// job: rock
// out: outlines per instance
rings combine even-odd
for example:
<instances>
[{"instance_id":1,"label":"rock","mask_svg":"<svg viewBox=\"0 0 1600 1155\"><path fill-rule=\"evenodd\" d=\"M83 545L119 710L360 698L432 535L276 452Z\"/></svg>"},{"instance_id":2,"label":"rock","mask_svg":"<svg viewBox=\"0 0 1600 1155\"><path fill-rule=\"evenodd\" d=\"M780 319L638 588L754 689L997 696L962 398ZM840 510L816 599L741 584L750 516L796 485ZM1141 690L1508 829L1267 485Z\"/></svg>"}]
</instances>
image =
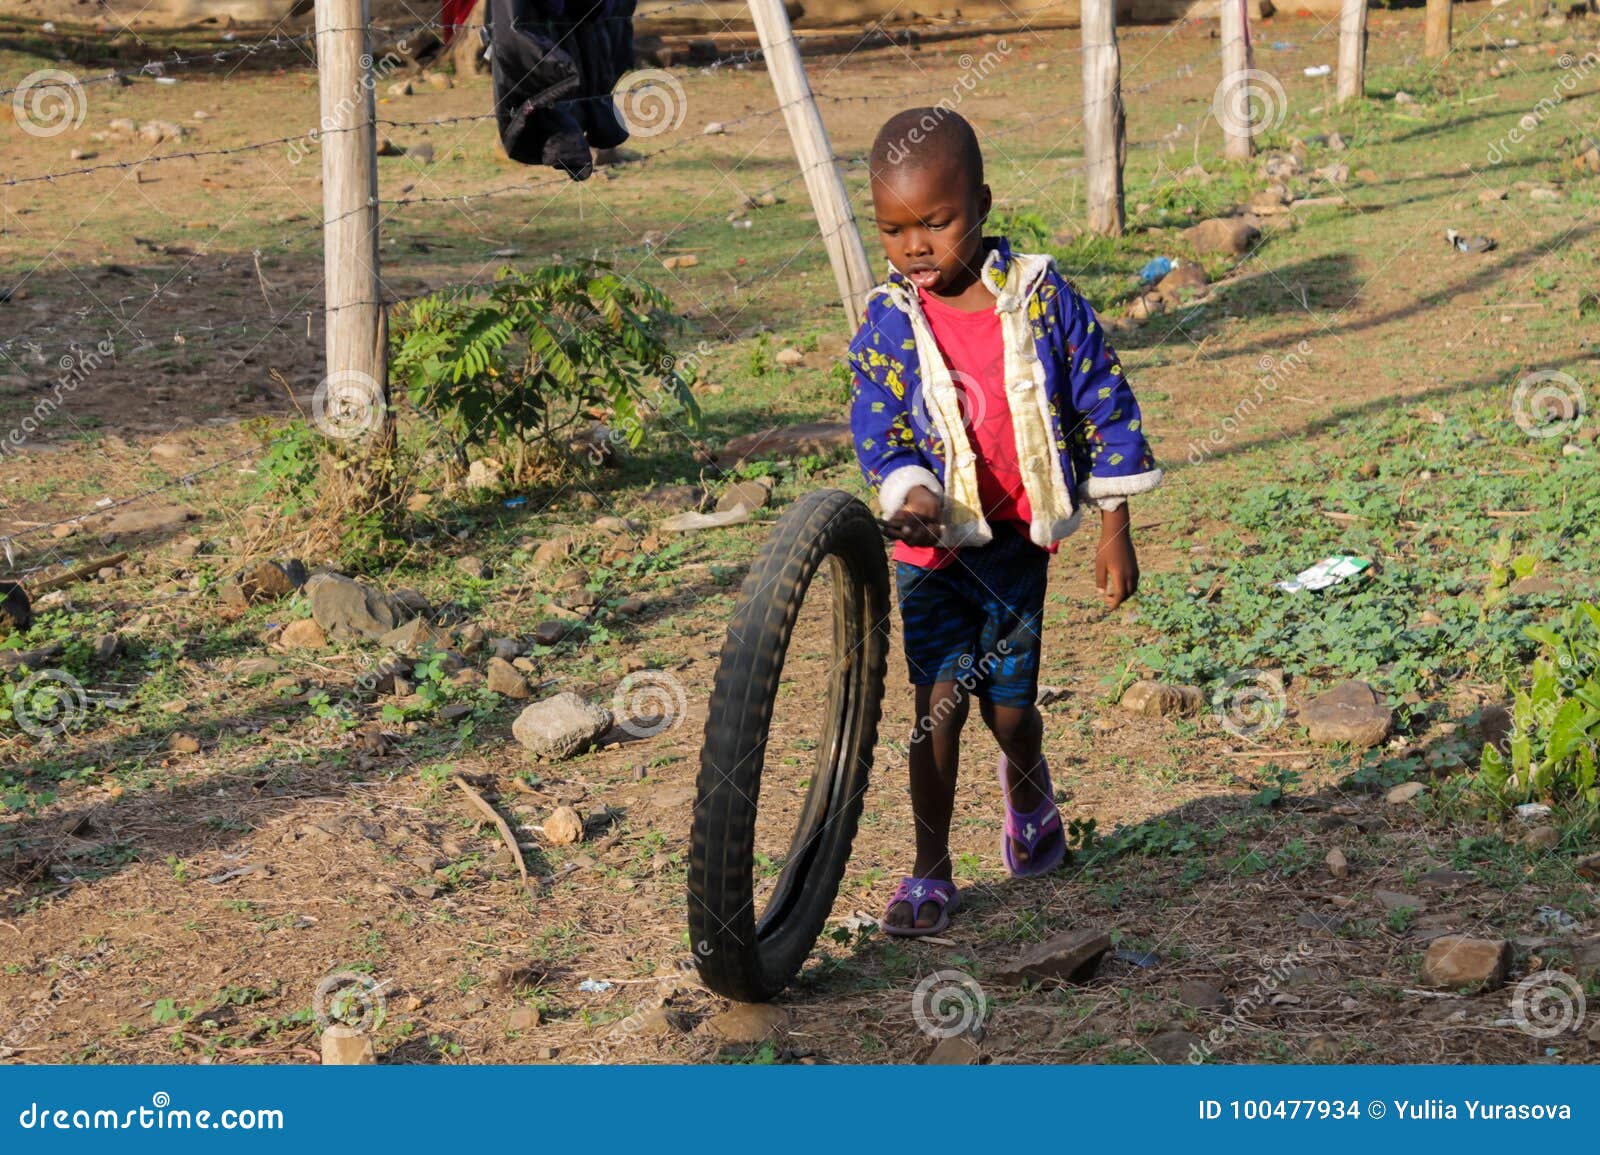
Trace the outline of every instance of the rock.
<instances>
[{"instance_id":1,"label":"rock","mask_svg":"<svg viewBox=\"0 0 1600 1155\"><path fill-rule=\"evenodd\" d=\"M1287 187L1281 184L1274 184L1254 194L1250 202L1250 211L1261 216L1268 216L1284 212L1286 208L1294 199Z\"/></svg>"},{"instance_id":2,"label":"rock","mask_svg":"<svg viewBox=\"0 0 1600 1155\"><path fill-rule=\"evenodd\" d=\"M804 356L799 350L791 347L787 347L778 351L773 360L779 365L787 367L795 367L804 363Z\"/></svg>"},{"instance_id":3,"label":"rock","mask_svg":"<svg viewBox=\"0 0 1600 1155\"><path fill-rule=\"evenodd\" d=\"M198 739L191 735L183 733L175 733L169 738L168 749L174 753L189 754L199 753L201 745Z\"/></svg>"},{"instance_id":4,"label":"rock","mask_svg":"<svg viewBox=\"0 0 1600 1155\"><path fill-rule=\"evenodd\" d=\"M587 702L575 693L567 691L526 707L513 724L513 737L534 756L558 759L567 757L586 748L610 728L614 720L609 709Z\"/></svg>"},{"instance_id":5,"label":"rock","mask_svg":"<svg viewBox=\"0 0 1600 1155\"><path fill-rule=\"evenodd\" d=\"M1145 1046L1146 1050L1160 1063L1172 1065L1190 1063L1201 1044L1200 1038L1186 1031L1164 1031L1153 1037Z\"/></svg>"},{"instance_id":6,"label":"rock","mask_svg":"<svg viewBox=\"0 0 1600 1155\"><path fill-rule=\"evenodd\" d=\"M1071 982L1082 982L1092 977L1101 959L1112 948L1108 932L1090 929L1062 931L1025 951L1016 959L996 972L996 978L1003 982L1017 982L1026 979L1059 979Z\"/></svg>"},{"instance_id":7,"label":"rock","mask_svg":"<svg viewBox=\"0 0 1600 1155\"><path fill-rule=\"evenodd\" d=\"M1387 911L1409 910L1420 911L1426 908L1427 904L1425 900L1417 896L1381 889L1374 891L1374 899Z\"/></svg>"},{"instance_id":8,"label":"rock","mask_svg":"<svg viewBox=\"0 0 1600 1155\"><path fill-rule=\"evenodd\" d=\"M1377 693L1365 682L1347 681L1314 698L1301 709L1300 720L1306 727L1312 741L1321 744L1341 744L1363 749L1377 745L1386 737L1392 725L1392 713Z\"/></svg>"},{"instance_id":9,"label":"rock","mask_svg":"<svg viewBox=\"0 0 1600 1155\"><path fill-rule=\"evenodd\" d=\"M413 87L410 80L404 80L388 85L387 95L391 97L405 97L413 94Z\"/></svg>"},{"instance_id":10,"label":"rock","mask_svg":"<svg viewBox=\"0 0 1600 1155\"><path fill-rule=\"evenodd\" d=\"M427 73L424 77L425 82L431 87L437 90L448 90L454 87L453 79L449 74L435 71Z\"/></svg>"},{"instance_id":11,"label":"rock","mask_svg":"<svg viewBox=\"0 0 1600 1155\"><path fill-rule=\"evenodd\" d=\"M327 637L323 628L314 619L298 619L287 624L277 637L275 644L279 649L323 649L327 644Z\"/></svg>"},{"instance_id":12,"label":"rock","mask_svg":"<svg viewBox=\"0 0 1600 1155\"><path fill-rule=\"evenodd\" d=\"M546 620L537 624L532 631L532 637L535 643L544 646L554 646L560 644L576 631L571 624L562 621Z\"/></svg>"},{"instance_id":13,"label":"rock","mask_svg":"<svg viewBox=\"0 0 1600 1155\"><path fill-rule=\"evenodd\" d=\"M658 526L659 530L677 533L689 533L709 529L724 528L750 520L750 510L741 505L721 512L708 514L691 511L679 514L663 520Z\"/></svg>"},{"instance_id":14,"label":"rock","mask_svg":"<svg viewBox=\"0 0 1600 1155\"><path fill-rule=\"evenodd\" d=\"M1419 881L1426 885L1447 888L1453 888L1469 884L1476 880L1476 876L1470 873L1447 868L1440 868L1428 872L1422 875Z\"/></svg>"},{"instance_id":15,"label":"rock","mask_svg":"<svg viewBox=\"0 0 1600 1155\"><path fill-rule=\"evenodd\" d=\"M1198 254L1216 253L1235 256L1244 255L1261 235L1260 229L1240 218L1214 218L1195 225L1183 231L1184 238Z\"/></svg>"},{"instance_id":16,"label":"rock","mask_svg":"<svg viewBox=\"0 0 1600 1155\"><path fill-rule=\"evenodd\" d=\"M223 598L229 604L241 607L275 601L290 595L307 581L305 566L296 559L287 562L263 561L240 573L223 591Z\"/></svg>"},{"instance_id":17,"label":"rock","mask_svg":"<svg viewBox=\"0 0 1600 1155\"><path fill-rule=\"evenodd\" d=\"M1163 277L1156 287L1157 294L1165 301L1174 305L1180 304L1185 298L1205 289L1208 283L1204 271L1198 263L1186 262L1179 264Z\"/></svg>"},{"instance_id":18,"label":"rock","mask_svg":"<svg viewBox=\"0 0 1600 1155\"><path fill-rule=\"evenodd\" d=\"M1300 928L1318 934L1335 938L1346 926L1345 920L1336 916L1310 911L1298 915L1295 925Z\"/></svg>"},{"instance_id":19,"label":"rock","mask_svg":"<svg viewBox=\"0 0 1600 1155\"><path fill-rule=\"evenodd\" d=\"M1163 311L1166 306L1166 300L1158 293L1152 291L1144 294L1137 298L1130 304L1128 313L1129 317L1135 320L1145 320Z\"/></svg>"},{"instance_id":20,"label":"rock","mask_svg":"<svg viewBox=\"0 0 1600 1155\"><path fill-rule=\"evenodd\" d=\"M277 674L281 668L279 662L273 659L265 658L254 658L240 661L234 668L234 677L239 680L250 680L255 678L271 676Z\"/></svg>"},{"instance_id":21,"label":"rock","mask_svg":"<svg viewBox=\"0 0 1600 1155\"><path fill-rule=\"evenodd\" d=\"M506 1019L506 1029L520 1032L532 1030L538 1027L541 1022L541 1014L537 1007L524 1006L514 1009Z\"/></svg>"},{"instance_id":22,"label":"rock","mask_svg":"<svg viewBox=\"0 0 1600 1155\"><path fill-rule=\"evenodd\" d=\"M1557 828L1549 826L1541 826L1528 831L1518 840L1518 845L1531 852L1541 852L1553 850L1558 846L1561 840L1561 832Z\"/></svg>"},{"instance_id":23,"label":"rock","mask_svg":"<svg viewBox=\"0 0 1600 1155\"><path fill-rule=\"evenodd\" d=\"M1231 1002L1219 989L1209 983L1198 980L1187 980L1178 987L1177 999L1182 1005L1198 1009L1219 1011L1225 1013L1231 1009Z\"/></svg>"},{"instance_id":24,"label":"rock","mask_svg":"<svg viewBox=\"0 0 1600 1155\"><path fill-rule=\"evenodd\" d=\"M717 513L725 513L740 507L750 510L763 508L769 504L771 497L770 486L754 480L747 480L734 483L719 496L716 506Z\"/></svg>"},{"instance_id":25,"label":"rock","mask_svg":"<svg viewBox=\"0 0 1600 1155\"><path fill-rule=\"evenodd\" d=\"M489 459L477 459L470 463L465 483L468 489L496 491L502 486L503 468L497 461Z\"/></svg>"},{"instance_id":26,"label":"rock","mask_svg":"<svg viewBox=\"0 0 1600 1155\"><path fill-rule=\"evenodd\" d=\"M124 642L121 634L114 632L98 636L94 643L94 657L97 664L108 665L116 660L124 651Z\"/></svg>"},{"instance_id":27,"label":"rock","mask_svg":"<svg viewBox=\"0 0 1600 1155\"><path fill-rule=\"evenodd\" d=\"M1324 1034L1315 1036L1307 1042L1305 1050L1308 1058L1315 1062L1328 1063L1338 1063L1342 1056L1342 1049L1336 1037Z\"/></svg>"},{"instance_id":28,"label":"rock","mask_svg":"<svg viewBox=\"0 0 1600 1155\"><path fill-rule=\"evenodd\" d=\"M1402 805L1410 802L1427 789L1426 785L1419 782L1412 781L1395 786L1386 793L1385 800L1389 805Z\"/></svg>"},{"instance_id":29,"label":"rock","mask_svg":"<svg viewBox=\"0 0 1600 1155\"><path fill-rule=\"evenodd\" d=\"M162 508L140 510L126 509L120 511L108 520L101 531L105 536L115 536L170 531L197 517L194 511L179 507L160 507Z\"/></svg>"},{"instance_id":30,"label":"rock","mask_svg":"<svg viewBox=\"0 0 1600 1155\"><path fill-rule=\"evenodd\" d=\"M364 638L376 640L395 628L397 621L396 607L392 601L371 587L338 574L322 573L313 576L307 583L305 589L310 601L314 620L333 638Z\"/></svg>"},{"instance_id":31,"label":"rock","mask_svg":"<svg viewBox=\"0 0 1600 1155\"><path fill-rule=\"evenodd\" d=\"M1169 685L1153 681L1146 680L1134 683L1124 693L1119 703L1123 709L1133 713L1151 717L1178 715L1189 715L1199 712L1204 702L1204 695L1197 687L1182 685Z\"/></svg>"},{"instance_id":32,"label":"rock","mask_svg":"<svg viewBox=\"0 0 1600 1155\"><path fill-rule=\"evenodd\" d=\"M705 501L706 493L700 487L686 484L669 484L655 486L640 497L639 502L644 505L656 508L675 511L698 510Z\"/></svg>"},{"instance_id":33,"label":"rock","mask_svg":"<svg viewBox=\"0 0 1600 1155\"><path fill-rule=\"evenodd\" d=\"M607 515L595 519L592 524L594 529L619 536L636 536L644 533L648 527L642 523L619 517Z\"/></svg>"},{"instance_id":34,"label":"rock","mask_svg":"<svg viewBox=\"0 0 1600 1155\"><path fill-rule=\"evenodd\" d=\"M973 1065L980 1062L982 1055L980 1047L968 1035L960 1034L940 1039L923 1063L927 1065Z\"/></svg>"},{"instance_id":35,"label":"rock","mask_svg":"<svg viewBox=\"0 0 1600 1155\"><path fill-rule=\"evenodd\" d=\"M531 566L535 573L542 573L572 555L576 545L575 539L570 536L561 536L541 543L535 551L531 561Z\"/></svg>"},{"instance_id":36,"label":"rock","mask_svg":"<svg viewBox=\"0 0 1600 1155\"><path fill-rule=\"evenodd\" d=\"M514 638L494 638L490 644L491 652L493 657L509 663L519 656L522 650L522 645Z\"/></svg>"},{"instance_id":37,"label":"rock","mask_svg":"<svg viewBox=\"0 0 1600 1155\"><path fill-rule=\"evenodd\" d=\"M526 681L521 673L505 659L494 657L489 660L487 667L487 686L490 691L513 699L527 698L530 694Z\"/></svg>"},{"instance_id":38,"label":"rock","mask_svg":"<svg viewBox=\"0 0 1600 1155\"><path fill-rule=\"evenodd\" d=\"M1593 854L1579 860L1574 864L1574 868L1580 876L1591 882L1600 882L1600 854Z\"/></svg>"},{"instance_id":39,"label":"rock","mask_svg":"<svg viewBox=\"0 0 1600 1155\"><path fill-rule=\"evenodd\" d=\"M707 1020L703 1026L704 1031L719 1042L731 1045L752 1045L783 1037L789 1029L790 1021L786 1011L771 1004L734 1003L725 1011Z\"/></svg>"},{"instance_id":40,"label":"rock","mask_svg":"<svg viewBox=\"0 0 1600 1155\"><path fill-rule=\"evenodd\" d=\"M848 422L820 421L773 427L760 432L737 437L727 442L717 457L723 464L736 465L746 460L790 458L808 456L828 457L852 449L852 436Z\"/></svg>"},{"instance_id":41,"label":"rock","mask_svg":"<svg viewBox=\"0 0 1600 1155\"><path fill-rule=\"evenodd\" d=\"M1330 151L1338 152L1343 151L1347 148L1347 144L1341 134L1337 132L1333 132L1328 135L1326 144Z\"/></svg>"},{"instance_id":42,"label":"rock","mask_svg":"<svg viewBox=\"0 0 1600 1155\"><path fill-rule=\"evenodd\" d=\"M1329 851L1325 858L1325 863L1334 878L1341 879L1348 877L1349 871L1349 865L1346 857L1340 849L1334 848Z\"/></svg>"},{"instance_id":43,"label":"rock","mask_svg":"<svg viewBox=\"0 0 1600 1155\"><path fill-rule=\"evenodd\" d=\"M1528 194L1530 201L1537 203L1553 203L1558 202L1562 199L1559 191L1552 188L1537 187L1529 190Z\"/></svg>"},{"instance_id":44,"label":"rock","mask_svg":"<svg viewBox=\"0 0 1600 1155\"><path fill-rule=\"evenodd\" d=\"M193 450L186 444L176 441L164 441L153 444L149 451L152 457L168 460L182 460L193 455Z\"/></svg>"},{"instance_id":45,"label":"rock","mask_svg":"<svg viewBox=\"0 0 1600 1155\"><path fill-rule=\"evenodd\" d=\"M718 121L707 122L702 131L704 135L720 135L725 133L726 129L724 124Z\"/></svg>"},{"instance_id":46,"label":"rock","mask_svg":"<svg viewBox=\"0 0 1600 1155\"><path fill-rule=\"evenodd\" d=\"M1502 187L1485 189L1480 191L1477 198L1480 203L1489 203L1506 200L1509 190Z\"/></svg>"},{"instance_id":47,"label":"rock","mask_svg":"<svg viewBox=\"0 0 1600 1155\"><path fill-rule=\"evenodd\" d=\"M1314 170L1311 175L1315 178L1336 185L1342 185L1348 183L1350 175L1349 166L1344 164L1333 164Z\"/></svg>"},{"instance_id":48,"label":"rock","mask_svg":"<svg viewBox=\"0 0 1600 1155\"><path fill-rule=\"evenodd\" d=\"M138 134L141 139L151 144L158 144L171 140L180 140L186 135L186 129L177 123L166 121L148 121L139 126Z\"/></svg>"},{"instance_id":49,"label":"rock","mask_svg":"<svg viewBox=\"0 0 1600 1155\"><path fill-rule=\"evenodd\" d=\"M384 633L379 640L382 646L406 657L416 657L426 652L449 649L450 639L448 634L419 617Z\"/></svg>"},{"instance_id":50,"label":"rock","mask_svg":"<svg viewBox=\"0 0 1600 1155\"><path fill-rule=\"evenodd\" d=\"M1434 986L1446 989L1491 989L1503 984L1512 962L1512 947L1508 941L1478 939L1457 935L1448 935L1434 940L1429 946L1422 965L1423 980Z\"/></svg>"},{"instance_id":51,"label":"rock","mask_svg":"<svg viewBox=\"0 0 1600 1155\"><path fill-rule=\"evenodd\" d=\"M661 263L664 269L671 271L686 268L691 268L698 265L698 257L692 253L667 257Z\"/></svg>"},{"instance_id":52,"label":"rock","mask_svg":"<svg viewBox=\"0 0 1600 1155\"><path fill-rule=\"evenodd\" d=\"M404 155L405 149L387 136L379 137L375 153L379 157L394 157Z\"/></svg>"},{"instance_id":53,"label":"rock","mask_svg":"<svg viewBox=\"0 0 1600 1155\"><path fill-rule=\"evenodd\" d=\"M683 1033L685 1029L681 1016L670 1011L664 1007L656 1007L629 1017L616 1024L609 1033L609 1037L619 1040L630 1037L649 1038L664 1038Z\"/></svg>"},{"instance_id":54,"label":"rock","mask_svg":"<svg viewBox=\"0 0 1600 1155\"><path fill-rule=\"evenodd\" d=\"M374 1045L371 1037L357 1028L341 1024L333 1024L324 1029L321 1037L322 1065L371 1065L376 1063Z\"/></svg>"},{"instance_id":55,"label":"rock","mask_svg":"<svg viewBox=\"0 0 1600 1155\"><path fill-rule=\"evenodd\" d=\"M456 560L455 567L458 571L469 578L476 580L483 580L488 577L489 571L487 564L481 558L474 555L467 555Z\"/></svg>"}]
</instances>

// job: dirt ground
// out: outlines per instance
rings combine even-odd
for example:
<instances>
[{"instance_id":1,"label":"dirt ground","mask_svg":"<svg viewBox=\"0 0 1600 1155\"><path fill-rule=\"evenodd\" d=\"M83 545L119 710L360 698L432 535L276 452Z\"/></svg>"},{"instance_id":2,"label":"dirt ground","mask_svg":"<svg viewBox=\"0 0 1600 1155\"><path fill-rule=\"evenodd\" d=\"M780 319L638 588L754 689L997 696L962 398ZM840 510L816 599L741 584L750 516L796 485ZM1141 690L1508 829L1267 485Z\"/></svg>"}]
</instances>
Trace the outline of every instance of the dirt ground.
<instances>
[{"instance_id":1,"label":"dirt ground","mask_svg":"<svg viewBox=\"0 0 1600 1155\"><path fill-rule=\"evenodd\" d=\"M260 489L262 438L309 404L323 369L315 75L300 51L272 58L84 87L84 123L52 137L1 126L0 436L60 397L21 449L0 441L0 526L12 571L35 580L126 551L96 576L49 596L47 618L11 648L62 643L90 692L75 728L47 740L0 723L0 764L9 815L0 825L0 1054L15 1062L316 1062L318 983L330 974L364 975L382 1006L376 1041L382 1062L918 1062L934 1048L917 999L954 981L986 1007L972 1054L996 1062L1594 1062L1593 1013L1546 1035L1523 1029L1515 1003L1522 977L1568 971L1594 1001L1596 883L1573 866L1593 845L1589 826L1563 827L1559 848L1527 851L1516 823L1450 805L1452 774L1475 762L1479 711L1508 698L1504 670L1463 666L1438 675L1372 755L1312 744L1291 718L1311 692L1361 671L1312 654L1289 677L1290 722L1261 742L1242 739L1214 716L1143 718L1114 704L1161 642L1143 601L1108 614L1094 593L1091 551L1074 538L1053 563L1045 645L1046 749L1066 817L1140 833L1121 850L1027 883L1005 877L992 741L972 722L952 846L969 905L937 941L891 942L869 928L912 855L900 741L911 721L896 639L872 788L833 920L796 983L748 1040L726 1042L726 1003L697 984L686 926L685 865L706 703L738 585L772 523L802 492L827 484L865 493L850 462L771 462L775 500L747 524L647 546L595 524L605 515L659 522L653 485L727 483L683 445L505 503L455 496L404 562L367 580L419 590L453 624L520 641L535 684L607 701L640 664L683 692L666 725L559 762L532 765L509 733L521 704L454 684L442 710L384 711L390 697L359 693L358 727L326 711L372 668L371 645L284 651L269 643L304 599L241 610L226 605L222 581L290 528ZM1207 255L1210 295L1136 322L1137 270L1150 256L1188 254L1180 231L1262 188L1258 165L1224 167L1212 109L1217 43L1204 23L1126 32L1130 235L1116 244L1076 235L1083 212L1077 33L1019 29L917 50L882 46L806 61L839 157L857 160L891 111L953 93L982 136L997 207L1014 226L1041 221L1053 251L1108 318L1169 481L1134 511L1135 539L1153 600L1210 557L1273 548L1235 523L1262 487L1290 478L1333 491L1360 479L1368 432L1399 459L1438 425L1508 426L1507 389L1527 373L1559 369L1592 384L1600 357L1592 310L1600 181L1570 160L1597 120L1596 22L1543 23L1521 6L1458 5L1456 54L1437 69L1421 61L1421 13L1374 11L1367 100L1342 111L1306 68L1336 60L1336 26L1284 14L1257 27L1257 66L1272 74L1264 150L1312 141L1295 208L1265 218L1265 243L1237 263ZM401 71L379 89L383 132L406 151L380 162L385 292L392 299L488 278L501 266L597 255L660 285L689 320L707 441L842 413L836 365L848 331L765 72L732 67L679 71L684 119L579 185L499 158L482 78L440 87ZM831 657L830 629L815 598L797 628L769 756L759 848L780 859ZM548 646L530 640L556 596L536 548L568 535L606 596L589 632ZM996 973L1030 944L1078 927L1110 930L1116 949L1090 982L1007 986ZM1418 971L1429 941L1459 932L1512 943L1511 982L1478 994L1427 988ZM520 825L532 887L452 778L458 774ZM1593 595L1592 528L1562 539L1565 596ZM562 803L586 816L585 842L553 846L538 827ZM112 122L180 125L181 137L153 145ZM1455 253L1445 229L1495 237L1492 253ZM9 84L53 62L0 50ZM1515 447L1483 467L1557 468ZM1389 803L1386 788L1413 778L1429 787L1415 802ZM996 63L968 92L953 86L988 55ZM805 353L795 369L770 364L786 345ZM1317 559L1273 557L1282 578ZM865 192L860 163L845 164L853 198ZM1343 163L1347 182L1309 175Z\"/></svg>"}]
</instances>

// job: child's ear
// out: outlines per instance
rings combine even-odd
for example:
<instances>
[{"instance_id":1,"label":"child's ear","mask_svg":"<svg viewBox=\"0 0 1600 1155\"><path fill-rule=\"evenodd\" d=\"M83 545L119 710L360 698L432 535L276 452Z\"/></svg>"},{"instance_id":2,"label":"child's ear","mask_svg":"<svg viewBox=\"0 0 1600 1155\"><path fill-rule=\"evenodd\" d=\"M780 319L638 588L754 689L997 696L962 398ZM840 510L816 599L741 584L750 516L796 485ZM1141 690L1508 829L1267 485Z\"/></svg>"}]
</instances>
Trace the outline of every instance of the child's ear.
<instances>
[{"instance_id":1,"label":"child's ear","mask_svg":"<svg viewBox=\"0 0 1600 1155\"><path fill-rule=\"evenodd\" d=\"M986 221L992 208L992 193L989 185L985 182L978 191L978 215L980 222Z\"/></svg>"}]
</instances>

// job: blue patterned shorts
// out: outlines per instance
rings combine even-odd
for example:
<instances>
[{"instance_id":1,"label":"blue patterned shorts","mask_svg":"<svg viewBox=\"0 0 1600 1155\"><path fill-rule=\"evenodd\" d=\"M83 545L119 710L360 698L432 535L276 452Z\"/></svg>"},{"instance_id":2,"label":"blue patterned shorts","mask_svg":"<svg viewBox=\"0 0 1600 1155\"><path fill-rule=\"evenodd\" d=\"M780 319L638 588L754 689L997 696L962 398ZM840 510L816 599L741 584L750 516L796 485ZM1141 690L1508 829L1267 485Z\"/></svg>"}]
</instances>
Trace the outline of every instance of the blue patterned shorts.
<instances>
[{"instance_id":1,"label":"blue patterned shorts","mask_svg":"<svg viewBox=\"0 0 1600 1155\"><path fill-rule=\"evenodd\" d=\"M896 581L910 681L915 687L955 681L996 705L1023 707L1032 705L1037 695L1042 617L1050 555L1012 526L994 524L994 540L986 546L961 549L953 562L940 569L925 569L902 562L896 564Z\"/></svg>"}]
</instances>

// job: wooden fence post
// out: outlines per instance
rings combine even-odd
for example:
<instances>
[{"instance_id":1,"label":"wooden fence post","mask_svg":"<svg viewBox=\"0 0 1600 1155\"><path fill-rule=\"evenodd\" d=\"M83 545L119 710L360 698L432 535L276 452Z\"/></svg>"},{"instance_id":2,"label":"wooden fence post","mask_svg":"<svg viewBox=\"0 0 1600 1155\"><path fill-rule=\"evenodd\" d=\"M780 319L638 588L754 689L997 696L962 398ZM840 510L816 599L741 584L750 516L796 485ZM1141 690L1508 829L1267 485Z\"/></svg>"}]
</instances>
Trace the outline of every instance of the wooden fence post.
<instances>
[{"instance_id":1,"label":"wooden fence post","mask_svg":"<svg viewBox=\"0 0 1600 1155\"><path fill-rule=\"evenodd\" d=\"M1364 96L1367 31L1367 0L1343 0L1341 16L1337 89L1337 101L1341 103Z\"/></svg>"},{"instance_id":2,"label":"wooden fence post","mask_svg":"<svg viewBox=\"0 0 1600 1155\"><path fill-rule=\"evenodd\" d=\"M1231 160L1249 159L1253 152L1253 137L1251 119L1250 53L1248 44L1246 0L1220 0L1220 31L1223 74L1222 87L1215 105L1223 110L1220 119L1225 138L1224 156Z\"/></svg>"},{"instance_id":3,"label":"wooden fence post","mask_svg":"<svg viewBox=\"0 0 1600 1155\"><path fill-rule=\"evenodd\" d=\"M316 0L316 41L320 91L324 226L326 375L313 405L318 426L331 436L352 440L378 433L385 445L393 435L388 402L386 359L387 328L380 281L374 80L368 26L370 0Z\"/></svg>"},{"instance_id":4,"label":"wooden fence post","mask_svg":"<svg viewBox=\"0 0 1600 1155\"><path fill-rule=\"evenodd\" d=\"M1085 154L1089 231L1102 235L1121 236L1125 226L1123 171L1126 153L1125 115L1120 86L1120 54L1116 32L1116 0L1082 0L1082 41L1085 115Z\"/></svg>"},{"instance_id":5,"label":"wooden fence post","mask_svg":"<svg viewBox=\"0 0 1600 1155\"><path fill-rule=\"evenodd\" d=\"M1451 0L1427 0L1425 14L1425 57L1431 60L1443 59L1452 49L1452 28L1453 6Z\"/></svg>"},{"instance_id":6,"label":"wooden fence post","mask_svg":"<svg viewBox=\"0 0 1600 1155\"><path fill-rule=\"evenodd\" d=\"M783 0L749 0L749 6L773 83L828 253L851 333L855 329L874 281L843 180L837 167L828 135L814 100Z\"/></svg>"}]
</instances>

